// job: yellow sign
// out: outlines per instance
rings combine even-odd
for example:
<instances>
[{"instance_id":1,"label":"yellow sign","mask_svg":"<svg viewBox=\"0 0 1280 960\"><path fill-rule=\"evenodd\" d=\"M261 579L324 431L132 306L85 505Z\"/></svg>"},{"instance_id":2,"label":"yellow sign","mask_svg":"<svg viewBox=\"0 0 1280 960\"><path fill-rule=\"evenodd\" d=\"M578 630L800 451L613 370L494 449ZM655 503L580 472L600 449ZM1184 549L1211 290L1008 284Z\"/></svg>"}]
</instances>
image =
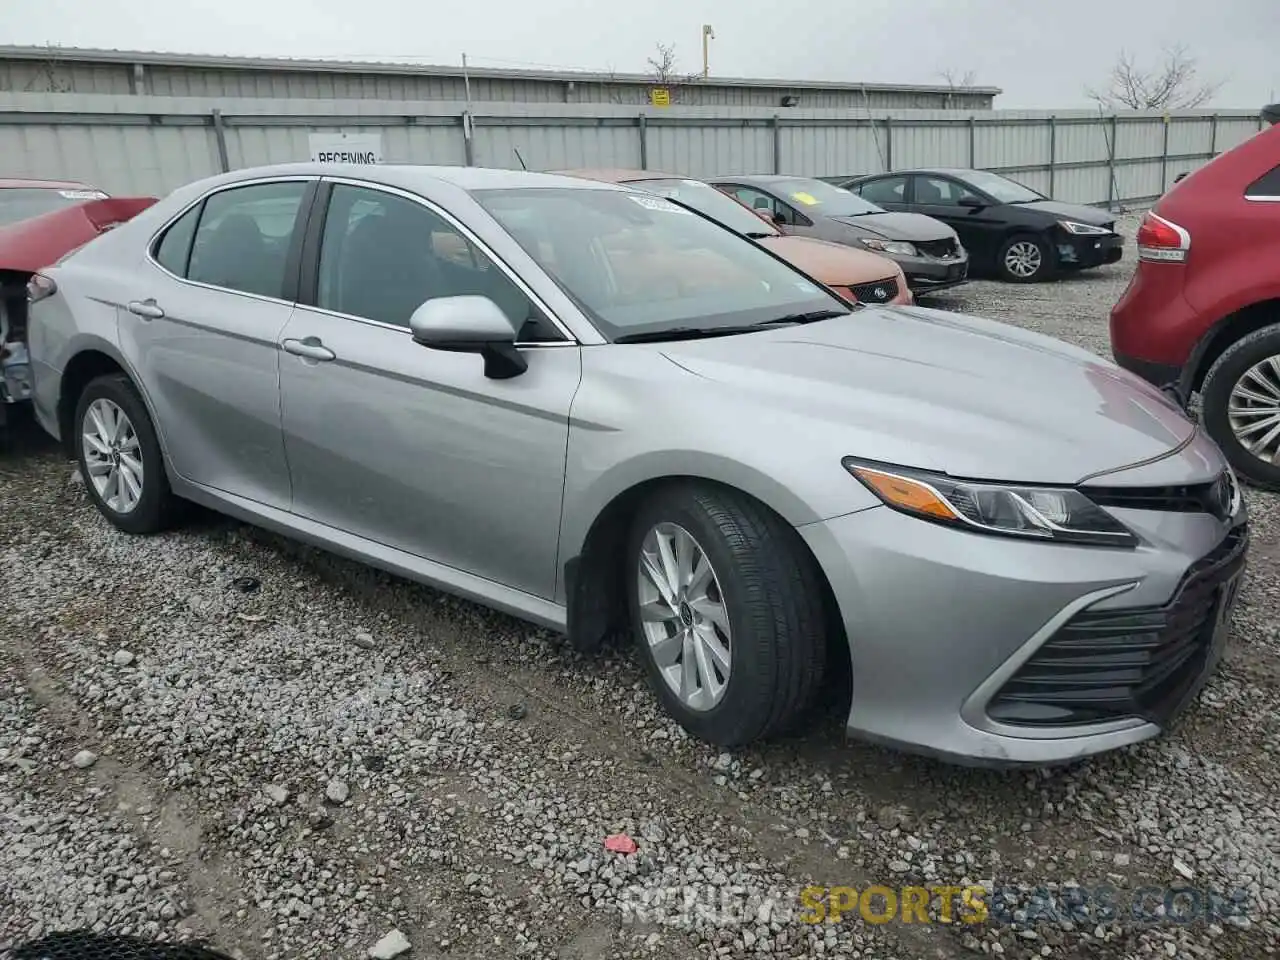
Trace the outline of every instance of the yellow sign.
<instances>
[{"instance_id":1,"label":"yellow sign","mask_svg":"<svg viewBox=\"0 0 1280 960\"><path fill-rule=\"evenodd\" d=\"M669 107L671 102L670 91L665 88L652 88L650 94L651 104L656 107Z\"/></svg>"},{"instance_id":2,"label":"yellow sign","mask_svg":"<svg viewBox=\"0 0 1280 960\"><path fill-rule=\"evenodd\" d=\"M803 192L797 192L790 195L795 200L808 206L817 205L819 201L809 193Z\"/></svg>"},{"instance_id":3,"label":"yellow sign","mask_svg":"<svg viewBox=\"0 0 1280 960\"><path fill-rule=\"evenodd\" d=\"M805 924L839 923L849 914L859 917L868 924L885 924L900 917L903 923L930 923L929 905L936 897L939 907L939 919L944 925L958 921L969 924L980 923L988 919L989 911L984 898L988 892L981 886L932 886L928 888L911 886L895 889L880 885L872 885L860 892L854 887L808 887L801 891L800 900L803 911L799 918ZM961 911L955 909L955 898L960 898Z\"/></svg>"}]
</instances>

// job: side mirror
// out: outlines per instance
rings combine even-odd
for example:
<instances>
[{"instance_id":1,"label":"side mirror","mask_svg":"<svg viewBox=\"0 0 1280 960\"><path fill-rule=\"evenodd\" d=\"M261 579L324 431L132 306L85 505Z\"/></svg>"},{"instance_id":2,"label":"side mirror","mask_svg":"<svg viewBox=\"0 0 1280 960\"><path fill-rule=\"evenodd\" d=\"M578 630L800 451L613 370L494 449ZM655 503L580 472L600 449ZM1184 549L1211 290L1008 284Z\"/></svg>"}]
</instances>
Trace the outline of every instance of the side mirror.
<instances>
[{"instance_id":1,"label":"side mirror","mask_svg":"<svg viewBox=\"0 0 1280 960\"><path fill-rule=\"evenodd\" d=\"M413 312L409 324L414 341L431 349L453 352L479 353L484 361L484 375L492 379L508 379L526 372L528 364L515 345L517 331L505 313L488 297L467 295L436 298L426 301Z\"/></svg>"},{"instance_id":2,"label":"side mirror","mask_svg":"<svg viewBox=\"0 0 1280 960\"><path fill-rule=\"evenodd\" d=\"M967 195L959 198L957 202L958 206L969 208L975 211L983 208L987 205L977 197Z\"/></svg>"}]
</instances>

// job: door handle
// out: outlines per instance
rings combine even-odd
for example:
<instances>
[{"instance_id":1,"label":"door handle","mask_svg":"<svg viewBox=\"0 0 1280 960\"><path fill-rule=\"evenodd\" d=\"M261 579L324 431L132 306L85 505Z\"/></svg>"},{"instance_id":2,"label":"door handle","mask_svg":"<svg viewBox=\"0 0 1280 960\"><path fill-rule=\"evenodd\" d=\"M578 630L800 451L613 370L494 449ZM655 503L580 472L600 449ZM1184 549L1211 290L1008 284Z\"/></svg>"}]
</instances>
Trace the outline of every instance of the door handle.
<instances>
[{"instance_id":1,"label":"door handle","mask_svg":"<svg viewBox=\"0 0 1280 960\"><path fill-rule=\"evenodd\" d=\"M164 311L152 297L146 300L140 301L132 301L127 304L127 309L132 313L140 317L145 320L162 319L165 315Z\"/></svg>"},{"instance_id":2,"label":"door handle","mask_svg":"<svg viewBox=\"0 0 1280 960\"><path fill-rule=\"evenodd\" d=\"M331 350L323 345L319 338L313 337L308 337L302 340L294 339L285 339L281 345L286 352L315 361L331 361L336 359L336 354Z\"/></svg>"}]
</instances>

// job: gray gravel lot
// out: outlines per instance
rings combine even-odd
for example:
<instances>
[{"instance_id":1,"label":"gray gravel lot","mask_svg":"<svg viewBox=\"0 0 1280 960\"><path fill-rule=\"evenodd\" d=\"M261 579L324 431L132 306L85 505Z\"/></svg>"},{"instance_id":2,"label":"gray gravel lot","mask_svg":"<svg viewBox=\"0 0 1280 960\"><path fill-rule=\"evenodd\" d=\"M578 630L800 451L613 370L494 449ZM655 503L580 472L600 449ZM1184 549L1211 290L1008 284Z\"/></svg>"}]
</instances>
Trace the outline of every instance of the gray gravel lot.
<instances>
[{"instance_id":1,"label":"gray gravel lot","mask_svg":"<svg viewBox=\"0 0 1280 960\"><path fill-rule=\"evenodd\" d=\"M1277 601L1280 518L1274 497L1249 491L1256 546L1228 657L1196 706L1167 737L1063 770L1018 774L958 769L842 740L837 709L806 736L729 756L691 741L659 712L629 651L584 660L536 628L217 517L203 516L182 533L137 540L115 533L94 513L67 463L31 429L0 462L0 949L46 932L79 927L209 941L240 957L357 958L398 929L418 958L851 956L903 960L968 956L1257 958L1280 947L1280 830ZM1007 320L1106 353L1106 316L1132 270L1132 248L1124 263L1050 285L1020 288L976 281L933 304ZM983 923L801 923L802 887L987 884L1012 905ZM1214 892L1222 917L1186 923L1153 915L1170 884ZM605 851L603 838L623 831L639 843L634 856ZM1141 887L1159 888L1140 918L1127 909ZM1104 883L1118 912L1109 917L1097 900ZM230 585L244 575L261 583L248 593Z\"/></svg>"}]
</instances>

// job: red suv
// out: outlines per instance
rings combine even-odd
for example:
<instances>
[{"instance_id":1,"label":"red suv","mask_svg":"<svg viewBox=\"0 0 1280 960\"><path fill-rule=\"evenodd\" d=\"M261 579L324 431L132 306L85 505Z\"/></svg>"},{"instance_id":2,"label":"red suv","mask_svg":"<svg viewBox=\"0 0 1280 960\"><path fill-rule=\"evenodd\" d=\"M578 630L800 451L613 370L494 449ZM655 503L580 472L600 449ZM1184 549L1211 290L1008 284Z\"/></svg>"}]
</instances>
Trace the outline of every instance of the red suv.
<instances>
[{"instance_id":1,"label":"red suv","mask_svg":"<svg viewBox=\"0 0 1280 960\"><path fill-rule=\"evenodd\" d=\"M1202 423L1240 475L1261 486L1280 488L1280 107L1279 103L1262 111L1271 126L1175 183L1144 218L1136 237L1138 265L1128 287L1110 314L1111 349L1118 364L1177 395L1184 406L1198 390L1202 400Z\"/></svg>"}]
</instances>

